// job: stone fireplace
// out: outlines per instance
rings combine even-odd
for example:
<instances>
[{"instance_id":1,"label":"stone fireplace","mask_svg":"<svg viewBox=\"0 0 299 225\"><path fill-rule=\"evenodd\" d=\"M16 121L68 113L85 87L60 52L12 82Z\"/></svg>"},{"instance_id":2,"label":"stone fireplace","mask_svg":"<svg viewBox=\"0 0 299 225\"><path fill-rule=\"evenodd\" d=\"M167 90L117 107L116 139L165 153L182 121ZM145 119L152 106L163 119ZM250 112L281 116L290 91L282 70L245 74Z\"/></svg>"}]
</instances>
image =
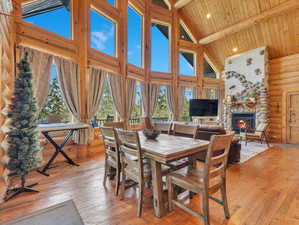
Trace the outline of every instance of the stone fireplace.
<instances>
[{"instance_id":1,"label":"stone fireplace","mask_svg":"<svg viewBox=\"0 0 299 225\"><path fill-rule=\"evenodd\" d=\"M245 131L246 128L256 128L261 123L268 122L268 96L267 89L268 59L268 55L266 47L262 47L244 53L239 55L233 56L226 59L224 79L225 81L224 119L224 124L226 129L235 131L237 133Z\"/></svg>"},{"instance_id":2,"label":"stone fireplace","mask_svg":"<svg viewBox=\"0 0 299 225\"><path fill-rule=\"evenodd\" d=\"M232 113L232 120L231 118L232 123L231 126L233 131L234 131L237 133L248 131L246 132L252 132L252 129L255 129L256 124L255 119L256 118L255 113Z\"/></svg>"}]
</instances>

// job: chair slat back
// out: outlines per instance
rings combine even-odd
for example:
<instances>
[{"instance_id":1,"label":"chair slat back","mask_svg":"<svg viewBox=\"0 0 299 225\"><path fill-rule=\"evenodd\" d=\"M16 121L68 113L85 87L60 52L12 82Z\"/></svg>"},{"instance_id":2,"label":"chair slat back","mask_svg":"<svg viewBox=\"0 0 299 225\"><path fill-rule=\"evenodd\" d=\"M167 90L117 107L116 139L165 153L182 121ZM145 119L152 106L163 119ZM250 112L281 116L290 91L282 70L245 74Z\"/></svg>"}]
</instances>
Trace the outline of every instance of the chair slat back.
<instances>
[{"instance_id":1,"label":"chair slat back","mask_svg":"<svg viewBox=\"0 0 299 225\"><path fill-rule=\"evenodd\" d=\"M206 158L204 169L204 181L206 189L210 192L213 192L219 190L215 187L217 187L223 182L224 182L226 170L229 151L232 139L233 139L234 134L232 133L233 134L219 135L213 135L211 138L211 142L209 146Z\"/></svg>"},{"instance_id":2,"label":"chair slat back","mask_svg":"<svg viewBox=\"0 0 299 225\"><path fill-rule=\"evenodd\" d=\"M197 128L197 126L186 125L184 124L174 123L173 126L173 134L176 135L180 135L189 136L195 138L196 138Z\"/></svg>"},{"instance_id":3,"label":"chair slat back","mask_svg":"<svg viewBox=\"0 0 299 225\"><path fill-rule=\"evenodd\" d=\"M106 127L118 128L123 129L125 128L125 126L124 122L105 122L104 125Z\"/></svg>"},{"instance_id":4,"label":"chair slat back","mask_svg":"<svg viewBox=\"0 0 299 225\"><path fill-rule=\"evenodd\" d=\"M157 130L158 130L164 133L169 133L171 128L171 123L163 123L155 122L154 125L154 129Z\"/></svg>"},{"instance_id":5,"label":"chair slat back","mask_svg":"<svg viewBox=\"0 0 299 225\"><path fill-rule=\"evenodd\" d=\"M124 163L126 169L137 170L139 171L139 177L143 179L143 156L138 133L135 131L129 131L120 129L116 129L116 137L119 145L119 149L121 158L121 163Z\"/></svg>"},{"instance_id":6,"label":"chair slat back","mask_svg":"<svg viewBox=\"0 0 299 225\"><path fill-rule=\"evenodd\" d=\"M261 136L263 132L265 132L267 130L268 124L266 123L260 123L257 128L255 134Z\"/></svg>"},{"instance_id":7,"label":"chair slat back","mask_svg":"<svg viewBox=\"0 0 299 225\"><path fill-rule=\"evenodd\" d=\"M110 127L100 127L100 128L102 135L104 143L104 147L105 151L106 154L113 157L117 160L118 158L118 147L116 141L115 132L114 128Z\"/></svg>"}]
</instances>

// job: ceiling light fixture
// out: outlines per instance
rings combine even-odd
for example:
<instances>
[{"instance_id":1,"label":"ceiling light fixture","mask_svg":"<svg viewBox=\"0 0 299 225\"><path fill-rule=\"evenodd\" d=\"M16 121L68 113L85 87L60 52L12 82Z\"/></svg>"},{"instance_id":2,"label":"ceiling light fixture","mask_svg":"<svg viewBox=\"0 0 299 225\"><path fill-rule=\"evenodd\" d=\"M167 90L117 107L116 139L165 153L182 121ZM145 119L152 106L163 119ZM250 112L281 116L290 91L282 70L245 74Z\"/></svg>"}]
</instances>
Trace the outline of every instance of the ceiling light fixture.
<instances>
[{"instance_id":1,"label":"ceiling light fixture","mask_svg":"<svg viewBox=\"0 0 299 225\"><path fill-rule=\"evenodd\" d=\"M206 15L207 19L210 19L211 17L211 13L209 13Z\"/></svg>"},{"instance_id":2,"label":"ceiling light fixture","mask_svg":"<svg viewBox=\"0 0 299 225\"><path fill-rule=\"evenodd\" d=\"M236 47L232 49L233 52L237 52L238 51L238 47L237 49Z\"/></svg>"}]
</instances>

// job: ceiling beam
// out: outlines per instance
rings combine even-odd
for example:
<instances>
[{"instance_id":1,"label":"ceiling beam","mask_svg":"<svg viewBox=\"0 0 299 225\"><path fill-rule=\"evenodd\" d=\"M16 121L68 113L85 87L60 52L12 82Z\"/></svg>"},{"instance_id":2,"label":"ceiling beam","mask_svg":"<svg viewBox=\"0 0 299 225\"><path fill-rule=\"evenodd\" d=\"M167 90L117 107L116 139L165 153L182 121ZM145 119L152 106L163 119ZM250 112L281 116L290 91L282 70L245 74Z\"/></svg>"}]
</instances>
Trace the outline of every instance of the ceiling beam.
<instances>
[{"instance_id":1,"label":"ceiling beam","mask_svg":"<svg viewBox=\"0 0 299 225\"><path fill-rule=\"evenodd\" d=\"M299 8L299 1L297 0L289 0L289 1L282 3L275 7L263 12L262 13L249 18L239 22L230 26L205 37L199 40L199 44L205 45L213 42L233 34L250 27L265 20L278 15L287 11L294 9Z\"/></svg>"},{"instance_id":2,"label":"ceiling beam","mask_svg":"<svg viewBox=\"0 0 299 225\"><path fill-rule=\"evenodd\" d=\"M194 0L177 0L177 2L175 4L175 8L178 9L179 9L185 6L192 1Z\"/></svg>"}]
</instances>

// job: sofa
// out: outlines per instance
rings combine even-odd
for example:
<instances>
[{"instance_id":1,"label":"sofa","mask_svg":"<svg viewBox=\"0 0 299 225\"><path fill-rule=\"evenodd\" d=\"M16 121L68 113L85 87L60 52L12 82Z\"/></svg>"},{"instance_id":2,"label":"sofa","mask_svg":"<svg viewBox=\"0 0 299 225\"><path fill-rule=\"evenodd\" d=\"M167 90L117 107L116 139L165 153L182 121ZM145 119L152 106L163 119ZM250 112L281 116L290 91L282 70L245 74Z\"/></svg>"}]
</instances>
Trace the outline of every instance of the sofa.
<instances>
[{"instance_id":1,"label":"sofa","mask_svg":"<svg viewBox=\"0 0 299 225\"><path fill-rule=\"evenodd\" d=\"M214 125L198 125L197 131L196 138L204 140L210 140L211 136L213 135L217 135L226 134L226 132L224 128L220 126ZM234 137L232 142L231 145L229 154L228 159L228 164L234 164L239 162L240 161L240 157L241 145L239 142L241 140L237 137ZM204 152L199 153L198 158L199 161L205 161L207 151L202 151Z\"/></svg>"}]
</instances>

